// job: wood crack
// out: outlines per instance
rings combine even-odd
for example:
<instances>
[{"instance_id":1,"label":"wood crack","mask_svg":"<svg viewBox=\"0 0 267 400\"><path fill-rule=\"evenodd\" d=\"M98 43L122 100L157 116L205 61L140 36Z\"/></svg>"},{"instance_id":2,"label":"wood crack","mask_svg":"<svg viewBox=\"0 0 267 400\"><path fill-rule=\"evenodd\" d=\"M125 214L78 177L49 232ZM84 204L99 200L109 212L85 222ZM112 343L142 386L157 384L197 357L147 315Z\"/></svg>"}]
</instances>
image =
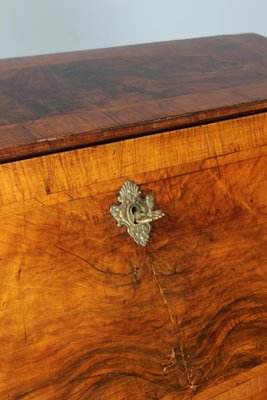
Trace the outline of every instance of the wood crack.
<instances>
[{"instance_id":1,"label":"wood crack","mask_svg":"<svg viewBox=\"0 0 267 400\"><path fill-rule=\"evenodd\" d=\"M97 267L84 258L79 255L72 252L60 246L56 245L55 246L56 248L69 255L82 261L88 265L95 270L102 273L109 275L129 276L133 275L132 274L131 272L127 273L122 273L110 271L106 271L102 269Z\"/></svg>"},{"instance_id":2,"label":"wood crack","mask_svg":"<svg viewBox=\"0 0 267 400\"><path fill-rule=\"evenodd\" d=\"M164 292L166 289L161 286L159 279L151 258L151 254L148 254L149 260L149 265L151 266L151 270L159 291L162 300L167 310L173 329L178 340L179 350L181 354L182 360L185 370L187 379L189 384L189 388L194 389L195 385L192 378L192 371L188 365L183 347L181 343L181 338L180 333L169 305ZM166 365L164 363L164 372L169 368L175 365L176 359L174 350L173 348L170 359L170 363ZM152 250L153 251L152 247L149 246Z\"/></svg>"}]
</instances>

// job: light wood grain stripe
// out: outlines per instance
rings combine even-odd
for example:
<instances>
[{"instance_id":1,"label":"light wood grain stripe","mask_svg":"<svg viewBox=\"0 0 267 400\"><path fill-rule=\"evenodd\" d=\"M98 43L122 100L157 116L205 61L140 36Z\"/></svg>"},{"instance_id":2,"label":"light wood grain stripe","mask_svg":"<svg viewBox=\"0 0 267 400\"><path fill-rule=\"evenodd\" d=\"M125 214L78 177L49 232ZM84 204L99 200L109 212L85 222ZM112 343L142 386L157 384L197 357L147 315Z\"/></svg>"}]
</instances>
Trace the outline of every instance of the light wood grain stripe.
<instances>
[{"instance_id":1,"label":"light wood grain stripe","mask_svg":"<svg viewBox=\"0 0 267 400\"><path fill-rule=\"evenodd\" d=\"M54 193L118 179L171 167L176 168L182 165L201 161L230 154L243 152L248 156L247 152L267 145L267 113L261 114L200 126L174 131L103 145L34 158L21 161L4 164L0 166L1 195L0 204L4 205Z\"/></svg>"}]
</instances>

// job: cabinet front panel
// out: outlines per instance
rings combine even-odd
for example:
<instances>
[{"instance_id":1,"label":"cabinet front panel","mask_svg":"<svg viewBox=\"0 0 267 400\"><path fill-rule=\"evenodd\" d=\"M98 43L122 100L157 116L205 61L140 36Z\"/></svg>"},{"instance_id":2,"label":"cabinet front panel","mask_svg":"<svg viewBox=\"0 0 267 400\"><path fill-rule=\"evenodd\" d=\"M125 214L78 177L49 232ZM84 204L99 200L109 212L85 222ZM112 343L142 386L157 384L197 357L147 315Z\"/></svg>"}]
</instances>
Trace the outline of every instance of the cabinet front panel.
<instances>
[{"instance_id":1,"label":"cabinet front panel","mask_svg":"<svg viewBox=\"0 0 267 400\"><path fill-rule=\"evenodd\" d=\"M60 190L60 185L68 186L67 174L53 173L53 156L44 157L40 160L26 160L23 167L16 163L3 165L1 172L16 177L17 181L5 182L4 193L11 197L1 209L0 249L1 253L0 282L0 398L33 400L100 399L189 399L225 382L230 386L243 373L262 366L267 360L267 158L265 148L261 146L251 153L224 154L220 157L203 158L184 165L164 166L164 159L168 160L167 147L161 157L162 165L150 170L101 182L94 181L86 165L83 173L88 175L88 184L79 184L78 170L74 151L71 159L73 172L77 174L77 185L70 185L69 189ZM127 233L125 227L118 227L109 210L110 205L116 203L121 184L128 178L136 182L144 194L152 194L158 208L164 211L165 217L153 222L150 241L146 247L138 246ZM35 176L17 175L13 172L37 162L43 167ZM44 182L47 188L55 187L52 192L43 193ZM178 146L173 152L183 151ZM44 181L37 177L43 173Z\"/></svg>"}]
</instances>

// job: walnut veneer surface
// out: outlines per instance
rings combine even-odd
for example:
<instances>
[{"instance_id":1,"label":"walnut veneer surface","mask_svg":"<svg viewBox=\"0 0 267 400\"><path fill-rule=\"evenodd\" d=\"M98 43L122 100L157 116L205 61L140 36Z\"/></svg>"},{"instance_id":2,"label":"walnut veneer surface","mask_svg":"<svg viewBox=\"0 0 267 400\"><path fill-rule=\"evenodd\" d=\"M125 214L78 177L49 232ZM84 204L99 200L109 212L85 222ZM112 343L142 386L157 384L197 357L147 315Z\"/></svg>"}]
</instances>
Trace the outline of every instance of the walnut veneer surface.
<instances>
[{"instance_id":1,"label":"walnut veneer surface","mask_svg":"<svg viewBox=\"0 0 267 400\"><path fill-rule=\"evenodd\" d=\"M221 66L217 64L219 55L195 65L192 54L219 47L232 57L234 45L242 50L243 58L239 55L244 73L237 84L247 90L247 100L242 104L235 101L235 88L229 89L235 67L223 62L228 71L217 88L219 104L224 99L232 106L194 115L206 122L152 134L153 127L144 122L140 131L145 136L116 140L119 130L106 131L105 120L101 130L94 137L95 145L85 147L82 139L79 148L71 150L60 132L62 124L54 125L59 148L66 151L56 153L54 148L35 147L39 137L37 132L34 141L28 127L37 124L51 134L48 119L53 118L48 108L36 110L32 105L37 92L30 86L33 95L26 95L24 112L12 115L7 112L14 99L0 101L2 124L0 141L7 140L0 153L4 162L0 168L0 400L265 400L267 396L267 115L264 111L264 73L262 66L267 58L266 39L253 35L223 37L62 55L27 58L19 60L3 60L0 69L8 77L21 68L18 80L23 88L25 77L35 83L34 68L45 75L49 69L59 64L66 75L78 56L94 68L104 57L125 66L118 54L133 56L138 51L144 58L132 58L135 64L141 63L144 69L131 76L130 82L137 81L139 75L147 66L143 59L150 56L149 70L154 72L158 83L150 83L152 92L159 90L163 113L173 107L175 118L170 123L191 125L193 116L189 108L186 122L177 105L187 91L201 104L202 94L199 98L192 85L192 73L181 86L179 95L172 89L173 103L164 104L162 89L169 82L158 78L162 60L158 62L154 52L160 48L173 60L172 47L184 49L177 63L177 70L182 75L189 56L202 92L211 94L210 82L217 82ZM116 200L120 187L127 178L139 184L143 193L153 195L159 208L165 212L164 218L154 222L151 239L147 247L138 246L126 233L124 228L118 228L108 209ZM80 118L90 131L92 125L81 114L77 120L71 120L72 111L59 104L62 88L55 85L53 96L43 97L43 102L53 99L61 110L55 119L74 122L70 130ZM90 80L90 87L109 80L111 75L101 69ZM158 117L157 129L169 124L170 120L161 118L159 109L154 109ZM110 88L114 110L119 113L122 105ZM76 86L86 76L77 72L68 84ZM120 85L120 97L131 98L131 91ZM252 101L248 94L247 76L256 98ZM29 135L26 141L20 134L20 128L25 127ZM102 106L94 104L101 125ZM128 125L125 135L135 136L137 132ZM124 110L133 110L131 100L125 101ZM207 81L201 73L202 68L209 69ZM143 107L150 119L148 103L144 100ZM10 79L5 93L11 93L13 87ZM85 108L89 100L79 92ZM117 66L117 80L122 70ZM37 156L39 151L52 153ZM78 138L78 127L72 134ZM148 85L143 92L148 96ZM252 58L252 53L262 58ZM106 139L114 141L101 144ZM213 102L211 95L209 109Z\"/></svg>"},{"instance_id":2,"label":"walnut veneer surface","mask_svg":"<svg viewBox=\"0 0 267 400\"><path fill-rule=\"evenodd\" d=\"M267 108L267 39L255 34L237 35L175 41L60 54L0 60L0 161L23 158L38 154L47 153L156 132L260 111Z\"/></svg>"}]
</instances>

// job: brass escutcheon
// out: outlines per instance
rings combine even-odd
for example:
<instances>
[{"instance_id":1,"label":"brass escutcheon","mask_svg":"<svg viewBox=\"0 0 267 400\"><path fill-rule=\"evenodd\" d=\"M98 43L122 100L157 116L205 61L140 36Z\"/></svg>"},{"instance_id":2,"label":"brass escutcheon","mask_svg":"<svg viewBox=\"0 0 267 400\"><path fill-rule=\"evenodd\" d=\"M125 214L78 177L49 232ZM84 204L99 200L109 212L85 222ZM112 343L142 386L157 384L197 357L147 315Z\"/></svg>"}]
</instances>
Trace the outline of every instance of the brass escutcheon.
<instances>
[{"instance_id":1,"label":"brass escutcheon","mask_svg":"<svg viewBox=\"0 0 267 400\"><path fill-rule=\"evenodd\" d=\"M138 245L146 246L149 240L151 229L151 222L163 217L165 214L160 210L154 210L155 202L152 195L148 195L144 198L141 197L141 192L138 185L132 181L126 180L120 190L118 198L119 205L110 205L110 211L112 215L116 220L118 226L125 225L129 234Z\"/></svg>"}]
</instances>

